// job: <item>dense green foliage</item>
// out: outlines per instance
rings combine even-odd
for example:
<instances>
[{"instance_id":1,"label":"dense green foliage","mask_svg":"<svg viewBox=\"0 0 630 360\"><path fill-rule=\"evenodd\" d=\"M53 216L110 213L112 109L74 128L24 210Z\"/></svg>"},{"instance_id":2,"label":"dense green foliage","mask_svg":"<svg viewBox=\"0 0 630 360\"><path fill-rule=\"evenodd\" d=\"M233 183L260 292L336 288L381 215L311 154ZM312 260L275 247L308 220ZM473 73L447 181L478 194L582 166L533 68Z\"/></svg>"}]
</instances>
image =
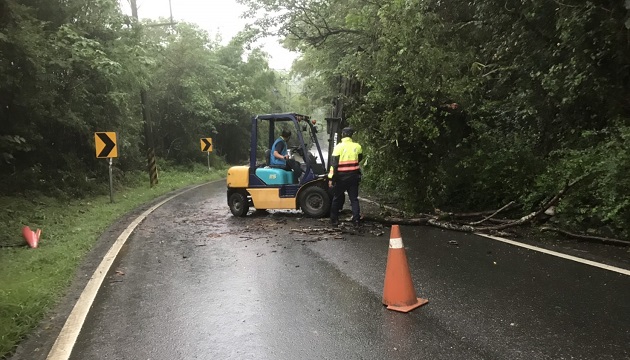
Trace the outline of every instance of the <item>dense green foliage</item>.
<instances>
[{"instance_id":1,"label":"dense green foliage","mask_svg":"<svg viewBox=\"0 0 630 360\"><path fill-rule=\"evenodd\" d=\"M216 140L213 161L241 162L247 157L250 115L288 109L309 112L339 96L344 100L344 115L359 131L359 137L366 145L366 181L378 189L404 199L415 209L448 208L453 210L493 208L515 199L531 210L560 190L567 181L584 178L562 201L558 218L568 223L628 236L630 220L628 139L630 135L628 2L609 0L597 2L541 0L523 1L358 0L324 1L242 0L255 15L266 9L270 15L258 22L263 31L278 30L288 46L305 54L293 70L304 78L297 83L270 70L263 52L250 48L257 34L247 30L224 46L194 25L183 23L168 27L155 22L138 23L121 12L117 0L47 2L40 0L7 0L0 3L0 93L0 192L8 193L36 190L82 195L105 181L106 162L94 159L93 131L117 131L121 157L115 161L117 179L124 179L126 171L146 167L144 127L139 92L146 89L157 155L178 163L204 162L197 139L210 136Z\"/></svg>"},{"instance_id":2,"label":"dense green foliage","mask_svg":"<svg viewBox=\"0 0 630 360\"><path fill-rule=\"evenodd\" d=\"M343 116L354 125L365 150L365 182L379 192L405 201L410 209L478 210L496 208L514 199L524 206L519 211L534 210L570 182L580 180L561 200L557 218L564 225L609 236L630 237L630 0L448 0L238 0L250 7L252 15L269 14L258 21L260 33L249 28L224 46L193 24L160 25L166 21L139 23L121 12L118 0L1 0L0 5L0 147L0 196L42 191L33 201L20 197L2 197L5 230L0 245L11 245L16 238L10 233L26 219L33 226L48 225L49 253L27 252L6 247L0 257L5 283L0 288L0 355L4 355L41 318L68 283L77 263L95 240L97 232L123 212L181 183L182 173L171 173L161 164L164 183L144 193L135 189L109 208L93 207L87 200L59 203L59 195L74 198L107 191L106 161L94 159L94 131L117 131L120 157L114 161L116 180L138 181L138 173L146 167L145 125L139 93L145 90L156 152L161 159L193 169L186 184L206 177L196 164L207 160L200 150L199 138L214 137L213 165L242 162L248 155L250 117L259 112L294 111L312 114L319 118L329 114L321 110L338 98L343 102ZM259 35L272 32L283 35L287 47L304 53L293 69L298 78L270 70L264 52L251 47Z\"/></svg>"},{"instance_id":3,"label":"dense green foliage","mask_svg":"<svg viewBox=\"0 0 630 360\"><path fill-rule=\"evenodd\" d=\"M184 23L165 27L151 22L138 23L122 13L117 0L80 1L7 0L0 2L0 76L3 80L0 85L0 193L8 194L38 189L49 194L83 195L107 180L106 161L95 159L94 131L114 131L118 133L119 158L114 161L117 178L122 180L128 170L146 169L144 125L139 91L144 88L148 96L147 108L151 116L157 156L182 164L207 161L200 151L199 138L214 137L213 162L238 161L246 158L249 146L248 123L254 113L271 111L277 101L273 93L278 77L268 66L265 54L257 49L250 49L253 38L244 33L223 46L196 26Z\"/></svg>"},{"instance_id":4,"label":"dense green foliage","mask_svg":"<svg viewBox=\"0 0 630 360\"><path fill-rule=\"evenodd\" d=\"M359 129L360 139L369 144L365 169L368 181L379 189L408 200L417 210L430 208L473 209L494 208L511 200L518 200L528 208L535 208L562 188L567 181L584 178L561 202L559 217L566 222L628 237L630 225L630 188L628 147L630 134L630 76L628 61L630 57L629 17L623 1L535 0L531 1L505 0L446 1L436 0L368 0L318 1L243 0L256 13L266 9L268 16L258 22L262 29L278 29L289 47L305 53L296 70L315 78L345 99L345 116ZM455 110L447 105L454 102L459 105Z\"/></svg>"}]
</instances>

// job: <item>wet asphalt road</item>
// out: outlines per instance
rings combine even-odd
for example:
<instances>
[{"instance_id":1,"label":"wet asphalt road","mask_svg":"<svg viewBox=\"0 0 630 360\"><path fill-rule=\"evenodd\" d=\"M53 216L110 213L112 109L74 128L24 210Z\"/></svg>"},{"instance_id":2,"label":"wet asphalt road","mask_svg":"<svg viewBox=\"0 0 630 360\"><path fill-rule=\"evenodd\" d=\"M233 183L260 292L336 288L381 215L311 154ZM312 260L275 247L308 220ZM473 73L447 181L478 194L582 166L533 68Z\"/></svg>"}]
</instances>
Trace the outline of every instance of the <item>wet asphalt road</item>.
<instances>
[{"instance_id":1,"label":"wet asphalt road","mask_svg":"<svg viewBox=\"0 0 630 360\"><path fill-rule=\"evenodd\" d=\"M362 234L305 234L291 229L326 227L326 223L288 212L234 218L227 209L224 182L219 182L191 191L162 206L138 227L125 246L98 294L70 358L75 359L630 359L630 277L467 234L448 232L425 227L401 227L417 295L429 299L430 303L406 315L387 310L380 304L390 230L366 226Z\"/></svg>"}]
</instances>

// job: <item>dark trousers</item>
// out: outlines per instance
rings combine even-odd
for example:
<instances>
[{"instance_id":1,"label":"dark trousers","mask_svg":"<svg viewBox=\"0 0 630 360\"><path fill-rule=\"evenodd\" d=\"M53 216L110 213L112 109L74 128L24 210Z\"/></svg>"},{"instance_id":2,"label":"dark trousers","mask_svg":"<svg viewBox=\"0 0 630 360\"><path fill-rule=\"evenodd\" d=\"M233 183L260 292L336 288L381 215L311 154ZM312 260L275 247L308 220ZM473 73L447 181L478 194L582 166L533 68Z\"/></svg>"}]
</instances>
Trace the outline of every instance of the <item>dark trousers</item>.
<instances>
[{"instance_id":1,"label":"dark trousers","mask_svg":"<svg viewBox=\"0 0 630 360\"><path fill-rule=\"evenodd\" d=\"M292 170L294 174L294 181L297 182L300 177L301 176L303 171L302 172L301 166L299 162L293 159L287 159L286 161L286 165L285 170Z\"/></svg>"},{"instance_id":2,"label":"dark trousers","mask_svg":"<svg viewBox=\"0 0 630 360\"><path fill-rule=\"evenodd\" d=\"M333 188L334 194L331 209L330 218L333 223L338 222L338 217L340 209L343 208L344 194L347 190L352 209L352 221L358 224L360 217L360 210L358 198L360 175L358 174L351 174L349 175L342 175L337 179Z\"/></svg>"}]
</instances>

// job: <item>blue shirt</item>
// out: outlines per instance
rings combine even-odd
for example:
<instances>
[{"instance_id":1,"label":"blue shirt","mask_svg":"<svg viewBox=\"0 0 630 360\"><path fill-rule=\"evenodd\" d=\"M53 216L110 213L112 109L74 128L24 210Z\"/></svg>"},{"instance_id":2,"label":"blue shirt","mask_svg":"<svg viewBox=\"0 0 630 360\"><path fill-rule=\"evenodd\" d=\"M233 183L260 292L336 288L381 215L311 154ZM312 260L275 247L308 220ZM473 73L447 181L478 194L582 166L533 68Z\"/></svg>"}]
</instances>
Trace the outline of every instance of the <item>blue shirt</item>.
<instances>
[{"instance_id":1,"label":"blue shirt","mask_svg":"<svg viewBox=\"0 0 630 360\"><path fill-rule=\"evenodd\" d=\"M286 141L281 137L280 137L273 143L272 150L270 156L270 160L269 164L272 165L286 166L286 161L283 157L283 159L279 159L274 156L274 152L277 151L284 157L288 154L288 151Z\"/></svg>"}]
</instances>

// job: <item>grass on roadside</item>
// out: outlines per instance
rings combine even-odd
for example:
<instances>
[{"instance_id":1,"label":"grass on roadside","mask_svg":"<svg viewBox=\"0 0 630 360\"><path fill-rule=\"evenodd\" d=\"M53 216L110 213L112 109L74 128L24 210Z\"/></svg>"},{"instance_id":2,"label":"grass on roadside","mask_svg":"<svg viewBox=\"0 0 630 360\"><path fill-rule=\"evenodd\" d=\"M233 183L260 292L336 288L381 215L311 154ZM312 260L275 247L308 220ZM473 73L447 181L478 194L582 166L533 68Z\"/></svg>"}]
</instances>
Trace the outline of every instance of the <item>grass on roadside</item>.
<instances>
[{"instance_id":1,"label":"grass on roadside","mask_svg":"<svg viewBox=\"0 0 630 360\"><path fill-rule=\"evenodd\" d=\"M168 192L190 185L218 179L226 174L222 169L209 172L207 168L200 166L191 171L165 170L160 171L159 185L149 189L148 181L135 181L135 186L116 190L113 205L109 200L109 195L91 197L79 200L65 201L43 196L33 198L15 197L0 197L0 263L0 360L9 355L21 339L33 329L64 294L84 256L88 253L102 232L117 219L134 208ZM33 229L42 228L42 235L38 249L27 248L20 231L25 224ZM147 175L138 174L138 179Z\"/></svg>"}]
</instances>

